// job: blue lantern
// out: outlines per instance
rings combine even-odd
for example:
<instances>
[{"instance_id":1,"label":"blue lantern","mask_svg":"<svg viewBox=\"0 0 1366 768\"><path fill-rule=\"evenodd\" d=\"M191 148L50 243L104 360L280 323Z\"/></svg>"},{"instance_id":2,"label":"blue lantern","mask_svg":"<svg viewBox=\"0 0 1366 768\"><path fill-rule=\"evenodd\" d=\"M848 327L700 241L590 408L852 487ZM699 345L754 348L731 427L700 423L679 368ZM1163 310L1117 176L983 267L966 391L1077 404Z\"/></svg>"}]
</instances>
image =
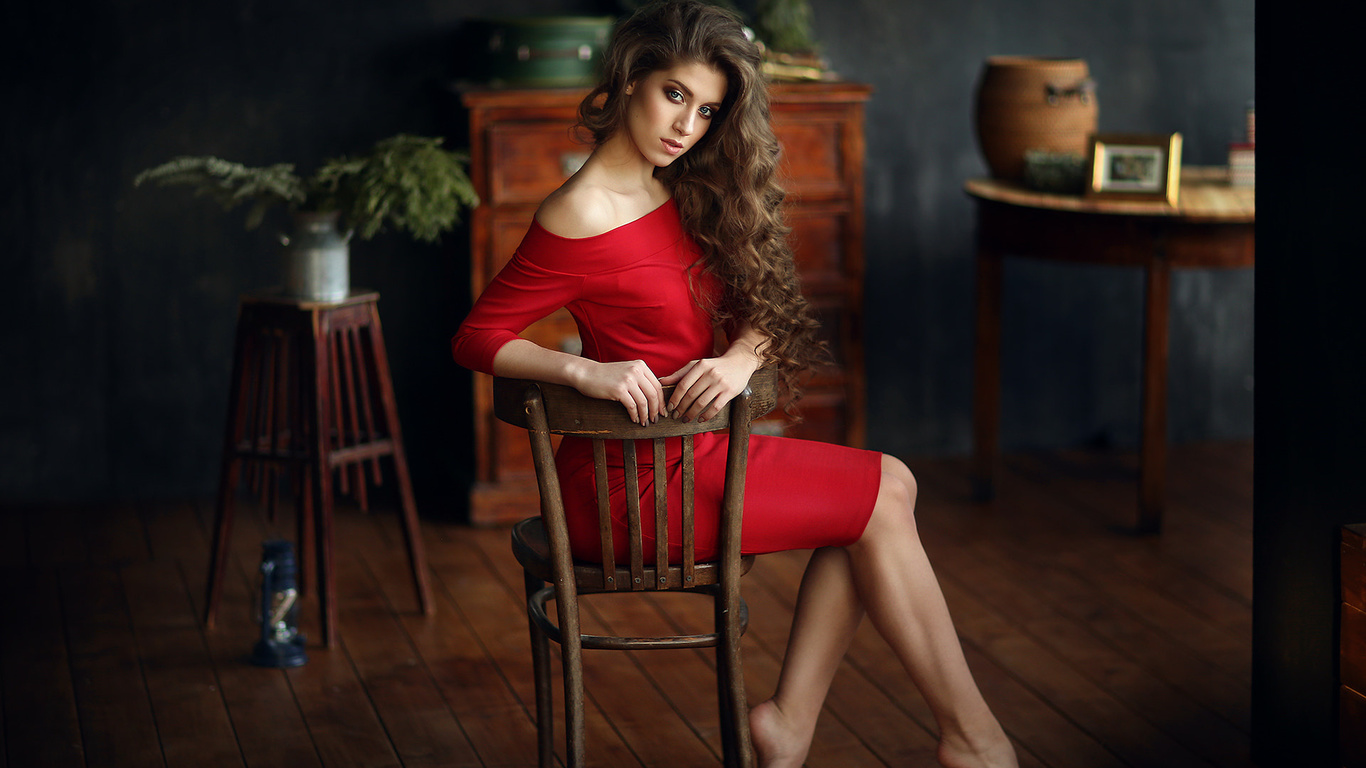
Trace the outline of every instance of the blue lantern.
<instances>
[{"instance_id":1,"label":"blue lantern","mask_svg":"<svg viewBox=\"0 0 1366 768\"><path fill-rule=\"evenodd\" d=\"M251 661L258 666L281 668L300 666L306 663L305 638L298 630L298 592L296 584L296 565L291 541L283 540L264 541L261 568L262 582L260 612L261 636L251 655Z\"/></svg>"}]
</instances>

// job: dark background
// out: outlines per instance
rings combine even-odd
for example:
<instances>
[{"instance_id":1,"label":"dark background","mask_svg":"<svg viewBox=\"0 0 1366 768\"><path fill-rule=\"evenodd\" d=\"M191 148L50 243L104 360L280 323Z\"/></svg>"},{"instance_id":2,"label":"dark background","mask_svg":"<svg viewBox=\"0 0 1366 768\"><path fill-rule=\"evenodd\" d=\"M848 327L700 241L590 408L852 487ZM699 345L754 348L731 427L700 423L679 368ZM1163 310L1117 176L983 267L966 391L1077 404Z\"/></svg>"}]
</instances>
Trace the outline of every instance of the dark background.
<instances>
[{"instance_id":1,"label":"dark background","mask_svg":"<svg viewBox=\"0 0 1366 768\"><path fill-rule=\"evenodd\" d=\"M71 503L211 494L216 477L237 296L276 281L275 218L258 231L181 190L133 189L135 173L179 154L212 154L250 164L293 162L309 173L325 158L359 150L397 131L446 135L463 146L462 117L448 84L467 74L467 19L485 16L618 13L612 0L431 0L383 3L360 0L191 3L149 0L142 2L11 3L4 107L0 112L2 262L6 288L0 318L0 504ZM867 127L867 335L871 447L904 456L965 453L970 447L972 304L971 209L961 182L985 172L971 129L972 94L984 58L998 53L1086 58L1098 86L1101 131L1184 133L1186 164L1220 164L1255 90L1253 0L964 0L953 4L888 0L810 0L824 53L838 73L875 86ZM1302 41L1257 56L1276 71L1307 52L1316 61L1262 110L1263 170L1260 272L1180 272L1173 280L1169 431L1173 441L1253 436L1254 278L1262 391L1257 400L1254 729L1262 766L1333 764L1337 524L1366 519L1358 483L1366 418L1360 395L1366 310L1356 296L1364 268L1340 221L1346 206L1323 204L1350 139L1325 126L1346 126L1353 98L1320 75L1346 59L1346 27L1285 12L1271 18L1276 40ZM1132 447L1137 441L1141 281L1137 272L1010 261L1005 276L1002 442L1007 450L1085 445ZM450 363L445 342L467 308L467 232L459 230L434 247L387 235L353 247L353 284L377 288L422 514L457 519L470 470L468 376Z\"/></svg>"},{"instance_id":2,"label":"dark background","mask_svg":"<svg viewBox=\"0 0 1366 768\"><path fill-rule=\"evenodd\" d=\"M229 214L181 189L132 188L135 173L179 154L211 154L251 165L290 161L309 173L325 158L360 150L397 131L450 136L452 146L464 146L463 117L448 85L468 73L466 22L472 17L547 13L616 14L615 0L460 0L378 3L363 0L190 3L152 0L138 3L23 4L15 40L24 75L4 116L5 194L6 274L20 289L4 305L0 360L23 375L0 378L0 499L20 501L148 497L210 492L215 482L237 296L276 281L276 219L248 233L240 210ZM1187 164L1220 164L1253 95L1253 2L982 1L955 4L814 0L812 10L825 55L840 75L874 85L867 126L867 335L871 447L900 455L965 453L970 448L972 307L971 204L961 190L965 178L986 173L971 128L973 92L984 58L998 53L1086 58L1097 83L1102 131L1184 132ZM1011 261L1005 281L1003 442L1007 449L1093 443L1133 446L1138 432L1142 278L1137 271ZM459 229L435 247L388 234L352 247L353 285L378 288L408 449L424 514L459 514L443 499L468 478L467 376L451 364L445 343L466 310L467 232ZM1172 440L1251 437L1253 394L1253 272L1182 272L1174 278L1170 419Z\"/></svg>"}]
</instances>

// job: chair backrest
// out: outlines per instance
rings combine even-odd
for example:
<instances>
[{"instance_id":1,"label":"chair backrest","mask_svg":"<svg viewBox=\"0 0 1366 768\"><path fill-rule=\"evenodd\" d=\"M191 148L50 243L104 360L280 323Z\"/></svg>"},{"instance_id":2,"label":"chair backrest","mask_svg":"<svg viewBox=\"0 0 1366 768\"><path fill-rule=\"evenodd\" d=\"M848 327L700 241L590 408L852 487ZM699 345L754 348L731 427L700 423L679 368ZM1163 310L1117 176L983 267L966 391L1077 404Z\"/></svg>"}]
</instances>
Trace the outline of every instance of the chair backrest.
<instances>
[{"instance_id":1,"label":"chair backrest","mask_svg":"<svg viewBox=\"0 0 1366 768\"><path fill-rule=\"evenodd\" d=\"M528 429L556 582L573 579L574 568L569 546L563 499L555 465L551 434L592 439L602 560L600 588L604 591L683 588L716 582L715 568L698 568L694 543L694 435L729 429L729 443L719 542L721 580L738 579L740 530L751 419L771 411L776 401L776 372L764 368L753 375L746 390L710 421L685 423L662 415L656 423L644 427L632 421L621 403L587 397L568 386L498 377L494 383L494 413L506 423ZM614 535L608 496L607 442L620 443L626 489L630 580L617 578ZM672 438L682 439L682 561L672 568L668 563L666 441ZM655 545L648 561L644 548L638 475L637 441L649 440L653 452Z\"/></svg>"}]
</instances>

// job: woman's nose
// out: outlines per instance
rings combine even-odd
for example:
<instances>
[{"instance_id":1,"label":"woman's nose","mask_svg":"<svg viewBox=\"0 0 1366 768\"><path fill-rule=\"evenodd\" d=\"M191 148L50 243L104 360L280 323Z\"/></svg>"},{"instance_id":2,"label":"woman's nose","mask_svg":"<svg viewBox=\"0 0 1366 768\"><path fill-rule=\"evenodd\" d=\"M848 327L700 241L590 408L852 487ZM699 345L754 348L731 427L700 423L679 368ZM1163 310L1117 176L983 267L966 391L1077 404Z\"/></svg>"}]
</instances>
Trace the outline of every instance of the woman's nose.
<instances>
[{"instance_id":1,"label":"woman's nose","mask_svg":"<svg viewBox=\"0 0 1366 768\"><path fill-rule=\"evenodd\" d=\"M690 110L677 119L674 126L676 131L683 136L688 136L693 132L694 126L695 114Z\"/></svg>"}]
</instances>

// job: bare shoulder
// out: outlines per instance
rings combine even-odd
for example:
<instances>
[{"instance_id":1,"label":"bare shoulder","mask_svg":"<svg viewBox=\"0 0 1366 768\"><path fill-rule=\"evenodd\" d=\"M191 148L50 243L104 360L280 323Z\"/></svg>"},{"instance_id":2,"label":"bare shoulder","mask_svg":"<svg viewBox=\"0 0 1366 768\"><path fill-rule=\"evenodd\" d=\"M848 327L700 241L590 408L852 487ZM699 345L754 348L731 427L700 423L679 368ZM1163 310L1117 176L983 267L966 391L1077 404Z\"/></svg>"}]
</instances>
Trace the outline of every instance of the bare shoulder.
<instances>
[{"instance_id":1,"label":"bare shoulder","mask_svg":"<svg viewBox=\"0 0 1366 768\"><path fill-rule=\"evenodd\" d=\"M586 238L603 234L638 219L663 205L670 197L669 189L651 178L645 183L624 183L597 168L590 167L592 158L589 163L544 200L535 215L536 221L549 232L567 238Z\"/></svg>"},{"instance_id":2,"label":"bare shoulder","mask_svg":"<svg viewBox=\"0 0 1366 768\"><path fill-rule=\"evenodd\" d=\"M535 215L537 222L545 229L553 234L569 238L582 238L595 236L611 230L620 224L613 194L601 186L587 183L577 183L572 179L544 200Z\"/></svg>"}]
</instances>

